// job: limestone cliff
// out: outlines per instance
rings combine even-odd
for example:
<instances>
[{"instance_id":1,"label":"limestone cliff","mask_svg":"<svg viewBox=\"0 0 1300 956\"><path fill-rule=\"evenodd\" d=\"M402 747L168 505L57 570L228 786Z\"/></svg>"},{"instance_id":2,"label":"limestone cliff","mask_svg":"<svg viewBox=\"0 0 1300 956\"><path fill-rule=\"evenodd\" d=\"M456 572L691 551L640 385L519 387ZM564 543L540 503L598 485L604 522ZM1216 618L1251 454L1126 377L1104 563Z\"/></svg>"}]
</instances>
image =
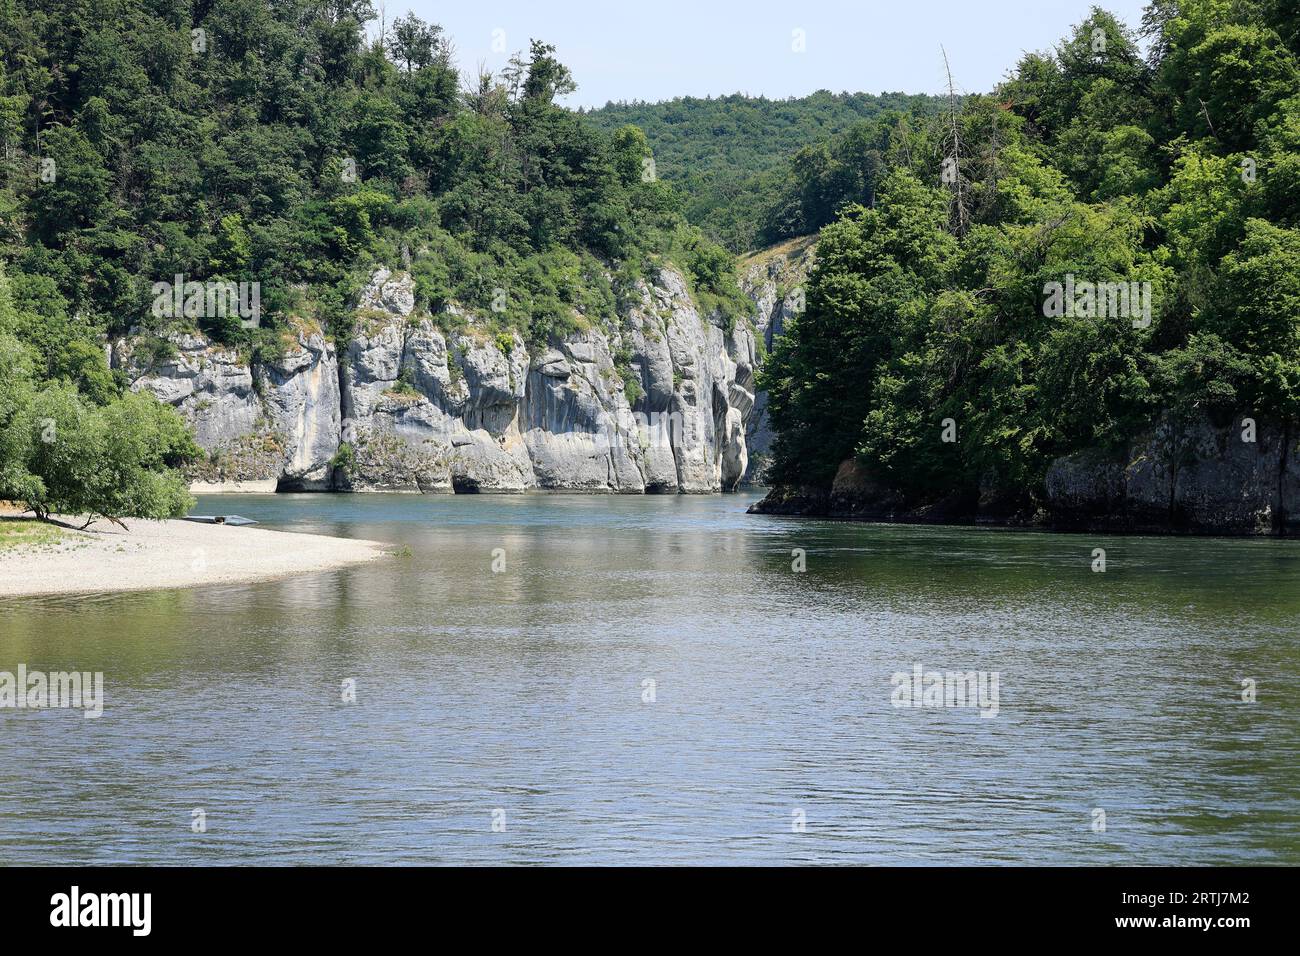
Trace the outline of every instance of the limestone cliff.
<instances>
[{"instance_id":1,"label":"limestone cliff","mask_svg":"<svg viewBox=\"0 0 1300 956\"><path fill-rule=\"evenodd\" d=\"M112 345L112 363L186 415L208 457L193 469L198 490L380 490L434 492L514 492L534 488L594 492L706 493L733 489L747 470L746 424L754 405L755 336L746 322L727 330L719 318L700 314L680 273L663 267L638 288L639 301L609 322L588 321L585 330L542 345L528 344L515 333L493 333L481 318L452 307L437 317L418 311L411 277L381 269L373 275L357 306L353 336L339 348L305 324L286 333L283 354L253 361L194 333L175 337L175 357L146 367L130 337Z\"/></svg>"},{"instance_id":2,"label":"limestone cliff","mask_svg":"<svg viewBox=\"0 0 1300 956\"><path fill-rule=\"evenodd\" d=\"M110 362L128 373L134 388L149 388L163 401L176 407L194 427L196 439L208 456L191 468L196 490L275 491L277 486L316 491L332 486L332 460L339 447L340 425L338 364L334 347L318 329L300 326L286 333L282 355L253 363L232 349L214 344L196 333L174 336L175 355L155 366L146 365L136 352L136 342L128 337L112 344Z\"/></svg>"},{"instance_id":3,"label":"limestone cliff","mask_svg":"<svg viewBox=\"0 0 1300 956\"><path fill-rule=\"evenodd\" d=\"M1166 417L1119 456L1088 451L1057 460L1047 472L1044 495L1055 525L1062 528L1188 532L1214 534L1290 534L1300 530L1300 451L1296 434L1264 422L1252 427L1241 417L1220 424L1201 416L1185 422Z\"/></svg>"}]
</instances>

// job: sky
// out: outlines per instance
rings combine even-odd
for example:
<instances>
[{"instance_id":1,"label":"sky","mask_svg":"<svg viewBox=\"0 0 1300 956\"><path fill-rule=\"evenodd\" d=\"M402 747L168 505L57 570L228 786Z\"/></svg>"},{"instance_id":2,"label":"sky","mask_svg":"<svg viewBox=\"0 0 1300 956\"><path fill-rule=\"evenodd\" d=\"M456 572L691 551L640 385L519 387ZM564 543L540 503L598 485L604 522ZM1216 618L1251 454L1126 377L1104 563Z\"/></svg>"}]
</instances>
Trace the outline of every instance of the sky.
<instances>
[{"instance_id":1,"label":"sky","mask_svg":"<svg viewBox=\"0 0 1300 956\"><path fill-rule=\"evenodd\" d=\"M781 99L817 91L939 93L946 85L941 47L946 49L959 92L987 92L1011 70L1024 52L1049 49L1086 15L1095 0L743 0L457 0L371 0L390 22L411 10L424 20L440 24L453 40L460 68L469 76L481 65L499 71L513 52L527 49L531 37L556 45L558 58L572 70L579 90L562 101L573 108L623 100L656 101L681 96L723 95L738 92ZM1146 0L1101 0L1101 6L1137 28Z\"/></svg>"}]
</instances>

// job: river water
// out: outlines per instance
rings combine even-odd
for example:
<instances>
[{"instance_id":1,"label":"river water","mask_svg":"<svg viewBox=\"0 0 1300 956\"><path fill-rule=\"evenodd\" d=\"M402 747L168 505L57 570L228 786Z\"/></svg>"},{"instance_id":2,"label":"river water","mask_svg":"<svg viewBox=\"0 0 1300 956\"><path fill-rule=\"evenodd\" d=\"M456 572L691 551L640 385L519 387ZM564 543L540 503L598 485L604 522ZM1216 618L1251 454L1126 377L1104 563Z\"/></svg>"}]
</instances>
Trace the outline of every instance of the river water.
<instances>
[{"instance_id":1,"label":"river water","mask_svg":"<svg viewBox=\"0 0 1300 956\"><path fill-rule=\"evenodd\" d=\"M92 721L71 710L0 710L0 863L558 863L1185 864L1300 863L1300 542L1056 535L1021 531L805 522L744 514L753 496L278 496L203 498L198 513L241 513L273 527L383 540L400 552L369 566L262 584L114 595L25 599L0 604L0 669L104 671L105 713ZM985 706L900 706L895 676L921 670L984 674ZM1106 571L1093 571L1096 547L1106 550Z\"/></svg>"}]
</instances>

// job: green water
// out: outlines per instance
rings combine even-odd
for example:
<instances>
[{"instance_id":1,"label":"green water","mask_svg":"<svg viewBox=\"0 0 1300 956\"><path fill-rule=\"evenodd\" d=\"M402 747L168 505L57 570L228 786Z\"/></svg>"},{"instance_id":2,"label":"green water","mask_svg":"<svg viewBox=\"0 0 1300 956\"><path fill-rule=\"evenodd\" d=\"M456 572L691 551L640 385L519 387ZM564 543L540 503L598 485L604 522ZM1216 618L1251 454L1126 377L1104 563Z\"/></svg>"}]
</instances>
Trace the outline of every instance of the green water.
<instances>
[{"instance_id":1,"label":"green water","mask_svg":"<svg viewBox=\"0 0 1300 956\"><path fill-rule=\"evenodd\" d=\"M0 607L0 669L104 671L106 712L95 721L68 710L0 710L0 863L795 863L1300 863L1300 542L1073 536L989 530L802 522L744 514L751 497L536 496L247 496L202 500L198 512L247 514L269 526L383 540L410 550L372 565L250 586L8 601ZM998 673L997 717L971 707L894 707L892 674L928 670ZM1107 571L1092 572L1093 548L1106 548ZM1242 680L1256 681L1257 701L1242 702ZM192 832L193 809L205 811L206 833ZM346 680L356 681L356 703L341 700ZM806 572L792 571L796 548L806 553ZM494 549L504 549L505 571L493 573Z\"/></svg>"}]
</instances>

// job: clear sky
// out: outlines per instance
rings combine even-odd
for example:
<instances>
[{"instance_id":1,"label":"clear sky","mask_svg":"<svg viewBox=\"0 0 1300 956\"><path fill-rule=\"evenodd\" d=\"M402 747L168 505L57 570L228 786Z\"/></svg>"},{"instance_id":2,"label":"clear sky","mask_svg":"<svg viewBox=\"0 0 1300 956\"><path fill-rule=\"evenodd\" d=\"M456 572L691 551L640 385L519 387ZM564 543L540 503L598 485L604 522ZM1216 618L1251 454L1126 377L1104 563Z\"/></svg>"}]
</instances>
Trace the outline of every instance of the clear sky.
<instances>
[{"instance_id":1,"label":"clear sky","mask_svg":"<svg viewBox=\"0 0 1300 956\"><path fill-rule=\"evenodd\" d=\"M497 71L514 51L526 50L531 36L556 45L559 58L572 70L580 88L563 102L571 106L599 106L610 100L660 100L682 95L718 95L739 92L776 98L803 95L816 91L937 93L944 85L941 45L946 49L961 92L982 92L991 89L1026 51L1048 49L1089 12L1089 0L682 0L459 0L372 0L378 10L382 4L389 22L411 9L421 18L442 25L453 39L461 71L472 72L480 64ZM1137 28L1146 0L1103 0L1098 4ZM803 31L804 52L795 52L796 29Z\"/></svg>"}]
</instances>

